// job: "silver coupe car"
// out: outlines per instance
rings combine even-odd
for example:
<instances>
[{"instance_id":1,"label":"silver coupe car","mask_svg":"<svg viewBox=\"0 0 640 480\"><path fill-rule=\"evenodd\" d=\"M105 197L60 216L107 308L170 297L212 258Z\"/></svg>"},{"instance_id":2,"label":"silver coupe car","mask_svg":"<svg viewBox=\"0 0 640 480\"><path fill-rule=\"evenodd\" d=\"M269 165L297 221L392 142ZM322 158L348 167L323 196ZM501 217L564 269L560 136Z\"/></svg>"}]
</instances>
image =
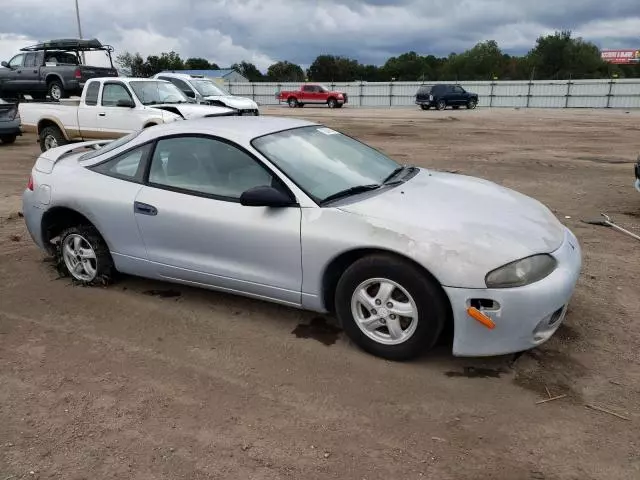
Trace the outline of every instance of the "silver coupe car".
<instances>
[{"instance_id":1,"label":"silver coupe car","mask_svg":"<svg viewBox=\"0 0 640 480\"><path fill-rule=\"evenodd\" d=\"M531 349L550 338L563 320L581 269L581 252L575 236L540 202L485 180L399 164L382 153L327 126L296 119L271 117L225 117L182 121L149 128L111 142L87 142L48 150L37 159L23 197L24 218L31 236L40 247L59 256L61 266L78 282L106 284L118 272L230 292L320 312L333 312L350 338L367 352L396 361L413 357L433 346L447 326L453 330L453 354L461 356L495 355Z\"/></svg>"}]
</instances>

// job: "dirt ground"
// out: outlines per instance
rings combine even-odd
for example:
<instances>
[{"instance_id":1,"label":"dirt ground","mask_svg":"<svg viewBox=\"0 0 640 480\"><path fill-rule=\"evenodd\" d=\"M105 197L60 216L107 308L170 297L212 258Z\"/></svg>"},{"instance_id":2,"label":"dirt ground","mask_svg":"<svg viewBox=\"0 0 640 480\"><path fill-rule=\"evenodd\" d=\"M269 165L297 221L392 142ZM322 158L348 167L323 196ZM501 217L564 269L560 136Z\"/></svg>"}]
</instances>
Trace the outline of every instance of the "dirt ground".
<instances>
[{"instance_id":1,"label":"dirt ground","mask_svg":"<svg viewBox=\"0 0 640 480\"><path fill-rule=\"evenodd\" d=\"M228 295L128 277L108 288L80 288L59 277L42 253L33 245L19 215L21 194L38 151L34 136L21 137L13 146L0 146L0 480L27 478L98 479L413 479L464 480L639 479L640 470L640 243L611 229L580 223L605 211L624 226L640 231L640 195L632 186L632 164L640 150L640 112L607 111L494 110L423 112L416 109L383 110L306 108L300 111L271 107L266 114L307 116L375 145L403 162L484 177L542 200L576 233L584 250L584 269L565 324L546 345L522 355L483 359L453 358L446 341L429 355L408 364L383 361L360 351L335 329L331 318ZM540 404L548 395L556 396L566 397ZM620 414L621 418L586 405Z\"/></svg>"}]
</instances>

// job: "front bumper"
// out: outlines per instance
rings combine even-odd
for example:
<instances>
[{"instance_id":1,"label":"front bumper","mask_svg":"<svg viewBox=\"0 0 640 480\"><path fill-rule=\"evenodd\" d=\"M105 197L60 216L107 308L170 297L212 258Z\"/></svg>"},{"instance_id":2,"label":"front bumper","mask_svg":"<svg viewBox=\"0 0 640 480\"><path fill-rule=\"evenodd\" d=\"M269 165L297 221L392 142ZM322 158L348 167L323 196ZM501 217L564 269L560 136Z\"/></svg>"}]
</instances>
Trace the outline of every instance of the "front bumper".
<instances>
[{"instance_id":1,"label":"front bumper","mask_svg":"<svg viewBox=\"0 0 640 480\"><path fill-rule=\"evenodd\" d=\"M579 276L582 263L580 246L576 238L570 230L566 229L564 241L560 248L551 253L557 261L557 268L547 277L537 282L523 287L499 289L469 289L448 287L444 288L451 302L454 321L454 331L453 354L457 356L484 356L499 355L524 351L542 344L554 334L564 319L569 301L573 293ZM496 305L494 309L481 309L483 313L491 317L495 324L495 328L490 330L469 316L466 311L474 299L490 300Z\"/></svg>"}]
</instances>

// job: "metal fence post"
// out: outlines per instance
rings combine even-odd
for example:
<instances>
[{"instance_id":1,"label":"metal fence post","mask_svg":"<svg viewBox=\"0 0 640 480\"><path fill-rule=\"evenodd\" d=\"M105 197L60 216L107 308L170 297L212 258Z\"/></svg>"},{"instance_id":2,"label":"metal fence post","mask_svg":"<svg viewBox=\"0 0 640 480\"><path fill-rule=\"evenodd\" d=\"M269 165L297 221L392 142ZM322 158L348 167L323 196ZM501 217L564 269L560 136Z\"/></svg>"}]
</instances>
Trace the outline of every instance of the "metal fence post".
<instances>
[{"instance_id":1,"label":"metal fence post","mask_svg":"<svg viewBox=\"0 0 640 480\"><path fill-rule=\"evenodd\" d=\"M251 82L252 90L252 99L255 103L255 83L253 82Z\"/></svg>"},{"instance_id":2,"label":"metal fence post","mask_svg":"<svg viewBox=\"0 0 640 480\"><path fill-rule=\"evenodd\" d=\"M571 84L572 86L571 76L567 82L567 91L565 97L565 104L564 108L568 108L569 104L569 99L571 95Z\"/></svg>"},{"instance_id":3,"label":"metal fence post","mask_svg":"<svg viewBox=\"0 0 640 480\"><path fill-rule=\"evenodd\" d=\"M393 106L392 105L393 93L393 82L390 82L389 87L389 107Z\"/></svg>"},{"instance_id":4,"label":"metal fence post","mask_svg":"<svg viewBox=\"0 0 640 480\"><path fill-rule=\"evenodd\" d=\"M526 108L529 108L530 106L531 93L533 82L534 81L530 80L528 86L527 100L526 104Z\"/></svg>"},{"instance_id":5,"label":"metal fence post","mask_svg":"<svg viewBox=\"0 0 640 480\"><path fill-rule=\"evenodd\" d=\"M490 103L489 107L491 108L493 104L494 90L495 84L495 80L492 80L491 84L490 99Z\"/></svg>"},{"instance_id":6,"label":"metal fence post","mask_svg":"<svg viewBox=\"0 0 640 480\"><path fill-rule=\"evenodd\" d=\"M280 96L279 94L281 90L281 84L278 82L276 86L277 86L278 96L278 104L281 104Z\"/></svg>"},{"instance_id":7,"label":"metal fence post","mask_svg":"<svg viewBox=\"0 0 640 480\"><path fill-rule=\"evenodd\" d=\"M613 85L614 84L614 80L615 79L611 78L609 80L609 88L607 96L607 99L606 108L611 108L610 106L611 102Z\"/></svg>"},{"instance_id":8,"label":"metal fence post","mask_svg":"<svg viewBox=\"0 0 640 480\"><path fill-rule=\"evenodd\" d=\"M361 79L360 84L359 101L359 106L362 106L363 104L363 83Z\"/></svg>"}]
</instances>

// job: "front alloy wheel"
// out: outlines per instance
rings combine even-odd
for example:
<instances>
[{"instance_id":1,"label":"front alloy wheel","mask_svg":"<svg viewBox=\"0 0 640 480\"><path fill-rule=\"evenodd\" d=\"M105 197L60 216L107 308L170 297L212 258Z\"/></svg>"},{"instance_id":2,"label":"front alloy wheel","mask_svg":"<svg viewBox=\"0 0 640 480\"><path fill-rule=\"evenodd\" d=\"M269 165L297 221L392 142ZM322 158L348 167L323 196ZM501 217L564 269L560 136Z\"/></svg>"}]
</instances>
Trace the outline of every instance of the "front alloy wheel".
<instances>
[{"instance_id":1,"label":"front alloy wheel","mask_svg":"<svg viewBox=\"0 0 640 480\"><path fill-rule=\"evenodd\" d=\"M412 358L431 348L439 337L447 318L448 300L441 286L432 277L410 261L394 255L378 254L361 258L348 267L339 279L335 294L335 312L345 332L353 342L369 353L392 360L403 360Z\"/></svg>"}]
</instances>

